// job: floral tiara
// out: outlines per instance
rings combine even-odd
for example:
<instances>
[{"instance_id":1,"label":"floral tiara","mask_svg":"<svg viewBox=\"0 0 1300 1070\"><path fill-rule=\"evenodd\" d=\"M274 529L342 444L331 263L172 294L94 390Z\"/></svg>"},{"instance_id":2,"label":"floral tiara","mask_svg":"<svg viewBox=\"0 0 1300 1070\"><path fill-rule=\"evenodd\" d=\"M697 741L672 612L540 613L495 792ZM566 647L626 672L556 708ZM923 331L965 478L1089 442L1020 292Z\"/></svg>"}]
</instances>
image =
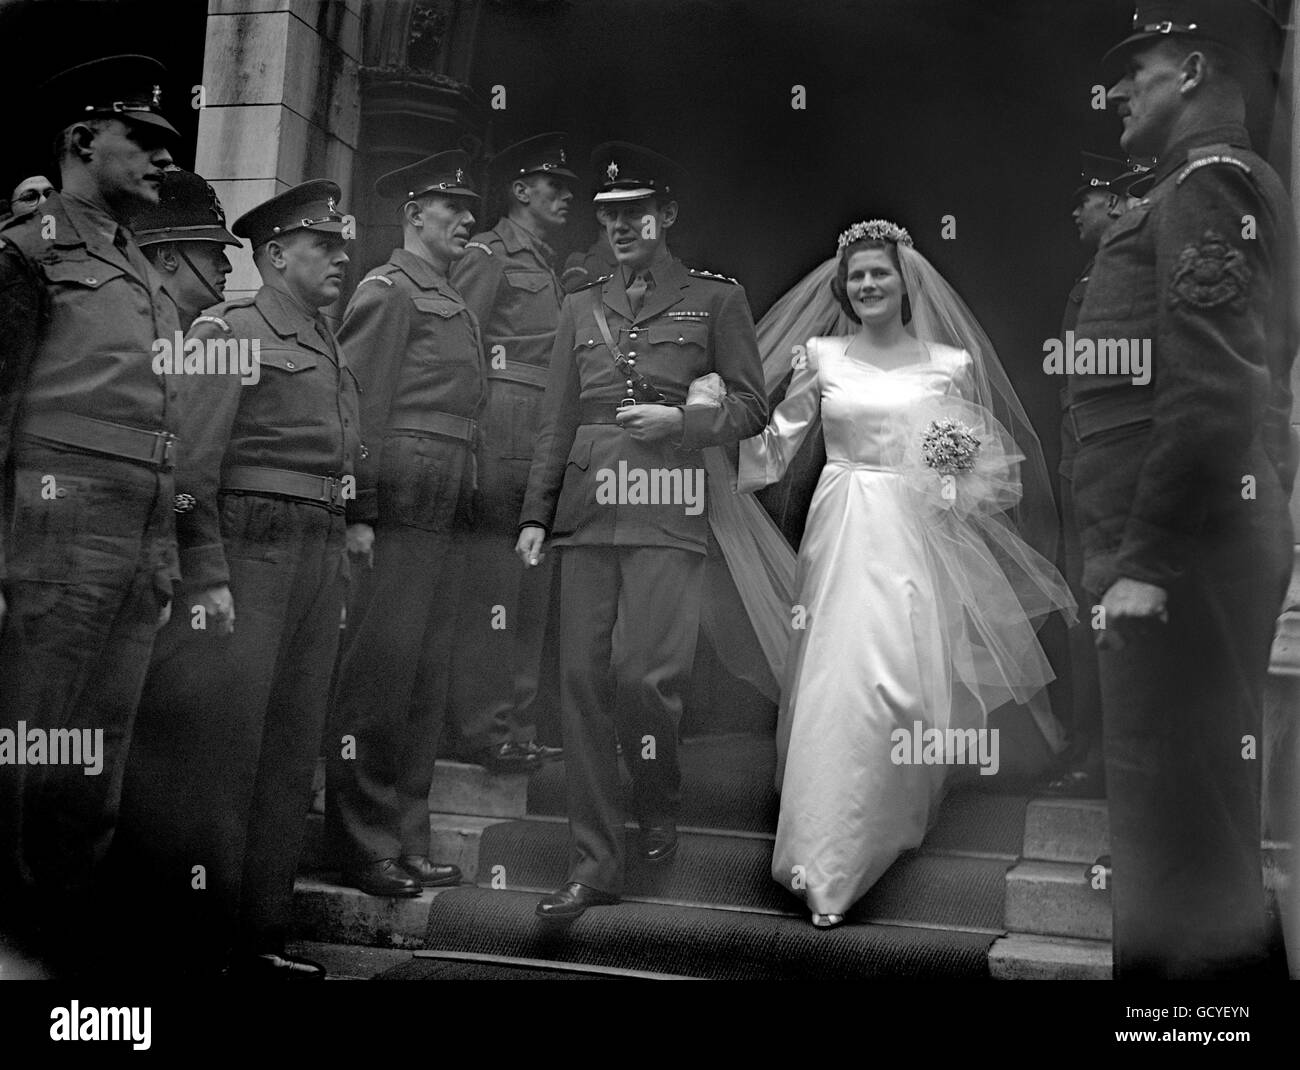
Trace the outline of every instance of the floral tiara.
<instances>
[{"instance_id":1,"label":"floral tiara","mask_svg":"<svg viewBox=\"0 0 1300 1070\"><path fill-rule=\"evenodd\" d=\"M881 219L857 222L839 235L837 252L841 252L850 244L865 239L885 240L909 247L913 247L913 241L907 230L889 221Z\"/></svg>"}]
</instances>

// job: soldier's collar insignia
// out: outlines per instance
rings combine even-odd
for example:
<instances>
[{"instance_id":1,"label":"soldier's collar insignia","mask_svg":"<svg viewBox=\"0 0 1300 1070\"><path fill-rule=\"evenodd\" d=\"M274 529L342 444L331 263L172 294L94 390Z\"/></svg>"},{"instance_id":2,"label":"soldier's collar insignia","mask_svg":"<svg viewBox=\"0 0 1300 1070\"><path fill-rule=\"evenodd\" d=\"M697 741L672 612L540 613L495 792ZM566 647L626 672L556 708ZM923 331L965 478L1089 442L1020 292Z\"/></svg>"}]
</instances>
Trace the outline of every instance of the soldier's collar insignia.
<instances>
[{"instance_id":1,"label":"soldier's collar insignia","mask_svg":"<svg viewBox=\"0 0 1300 1070\"><path fill-rule=\"evenodd\" d=\"M607 167L607 174L608 178L611 182L616 180L619 172L618 164L612 160Z\"/></svg>"}]
</instances>

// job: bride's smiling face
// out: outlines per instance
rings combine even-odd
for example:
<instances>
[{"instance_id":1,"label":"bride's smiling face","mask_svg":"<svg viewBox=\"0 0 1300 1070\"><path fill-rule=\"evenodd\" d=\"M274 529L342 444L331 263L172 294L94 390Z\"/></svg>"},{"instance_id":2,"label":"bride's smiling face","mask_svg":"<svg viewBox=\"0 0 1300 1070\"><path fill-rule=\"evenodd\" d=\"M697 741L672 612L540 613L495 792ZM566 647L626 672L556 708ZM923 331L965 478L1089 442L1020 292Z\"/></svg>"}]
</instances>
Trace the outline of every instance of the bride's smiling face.
<instances>
[{"instance_id":1,"label":"bride's smiling face","mask_svg":"<svg viewBox=\"0 0 1300 1070\"><path fill-rule=\"evenodd\" d=\"M906 292L901 275L888 251L883 249L865 249L853 254L848 262L845 290L855 314L863 324L882 324L901 317L902 302Z\"/></svg>"}]
</instances>

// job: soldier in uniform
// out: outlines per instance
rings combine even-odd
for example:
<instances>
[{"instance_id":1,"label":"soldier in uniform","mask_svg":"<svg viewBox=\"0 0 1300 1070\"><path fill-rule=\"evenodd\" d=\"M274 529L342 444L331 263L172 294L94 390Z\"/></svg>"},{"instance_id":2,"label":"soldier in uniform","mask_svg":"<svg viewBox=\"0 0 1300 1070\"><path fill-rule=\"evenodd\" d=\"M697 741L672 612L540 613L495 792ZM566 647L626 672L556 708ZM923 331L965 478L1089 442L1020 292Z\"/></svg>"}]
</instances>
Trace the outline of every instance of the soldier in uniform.
<instances>
[{"instance_id":1,"label":"soldier in uniform","mask_svg":"<svg viewBox=\"0 0 1300 1070\"><path fill-rule=\"evenodd\" d=\"M124 759L156 629L165 620L177 571L172 499L175 398L167 380L151 367L152 343L176 331L175 312L126 225L140 209L157 201L175 130L159 112L161 64L142 56L115 56L71 68L44 85L39 96L55 134L62 191L0 231L0 462L5 490L0 519L0 728L33 740L63 729L90 743L101 733L100 769L88 776L89 763L48 764L34 753L21 765L11 752L0 759L0 900L9 930L24 929L36 952L50 955L54 969L68 968L83 930L90 884L115 832Z\"/></svg>"},{"instance_id":2,"label":"soldier in uniform","mask_svg":"<svg viewBox=\"0 0 1300 1070\"><path fill-rule=\"evenodd\" d=\"M249 242L264 283L255 296L217 304L194 321L188 336L210 354L257 352L256 374L242 361L179 372L187 447L178 465L177 525L186 605L161 636L141 704L137 742L129 762L123 809L123 850L151 860L151 915L175 910L194 966L204 972L226 963L231 976L296 980L323 977L319 965L285 955L284 944L314 765L320 749L349 569L347 551L365 552L367 530L344 530L360 448L357 384L320 310L338 298L347 261L344 217L336 209L340 189L334 182L314 179L256 206L236 221L232 231Z\"/></svg>"},{"instance_id":3,"label":"soldier in uniform","mask_svg":"<svg viewBox=\"0 0 1300 1070\"><path fill-rule=\"evenodd\" d=\"M572 293L589 285L599 278L613 274L618 264L606 234L602 231L597 236L587 250L574 251L567 259L561 277L561 281L566 293Z\"/></svg>"},{"instance_id":4,"label":"soldier in uniform","mask_svg":"<svg viewBox=\"0 0 1300 1070\"><path fill-rule=\"evenodd\" d=\"M550 564L523 571L513 552L563 292L553 268L554 253L550 245L566 221L575 175L567 166L563 134L549 133L526 139L503 150L491 161L490 178L504 198L508 210L492 229L474 237L452 271L452 282L480 323L487 362L488 397L481 419L478 514L468 540L467 567L475 582L463 595L457 643L452 662L451 707L461 755L496 772L530 772L562 751L536 743L533 710L541 680L542 653L552 589Z\"/></svg>"},{"instance_id":5,"label":"soldier in uniform","mask_svg":"<svg viewBox=\"0 0 1300 1070\"><path fill-rule=\"evenodd\" d=\"M527 565L537 565L545 541L561 549L560 649L562 712L572 845L568 883L538 904L539 916L568 920L591 906L617 902L624 879L623 807L616 742L631 765L639 856L651 864L664 863L675 853L680 791L676 733L695 652L708 534L702 493L692 508L685 487L705 490L701 449L754 435L765 425L767 406L752 317L742 288L733 280L686 268L669 253L666 234L677 218L680 169L657 152L613 141L593 153L597 212L619 261L619 271L566 298L555 340L540 432L521 516L517 551ZM685 403L692 382L719 376L727 389L718 406ZM639 477L679 490L644 496L610 487Z\"/></svg>"},{"instance_id":6,"label":"soldier in uniform","mask_svg":"<svg viewBox=\"0 0 1300 1070\"><path fill-rule=\"evenodd\" d=\"M472 519L479 417L487 390L478 323L447 276L453 262L464 255L480 197L471 184L469 156L456 150L440 153L379 178L375 192L402 205L404 245L362 279L346 311L339 336L362 384L362 428L369 447L358 495L359 516L375 523L374 569L366 570L350 603L344 654L339 670L327 758L326 834L345 883L378 896L416 896L424 888L459 883L459 869L430 860L428 800L449 687L449 662L462 587L467 581L461 537Z\"/></svg>"},{"instance_id":7,"label":"soldier in uniform","mask_svg":"<svg viewBox=\"0 0 1300 1070\"><path fill-rule=\"evenodd\" d=\"M209 183L194 173L177 168L166 173L159 203L136 217L133 223L138 243L154 268L162 275L165 289L176 304L182 330L187 331L200 311L223 300L223 290L232 266L225 252L225 246L239 246L239 241L227 230L224 212L215 191Z\"/></svg>"},{"instance_id":8,"label":"soldier in uniform","mask_svg":"<svg viewBox=\"0 0 1300 1070\"><path fill-rule=\"evenodd\" d=\"M1097 677L1096 650L1088 620L1084 618L1070 629L1068 639L1069 665L1064 675L1070 687L1070 739L1063 761L1064 771L1046 786L1045 794L1073 797L1099 798L1105 794L1100 745L1101 710L1100 689ZM1136 199L1136 195L1149 184L1149 167L1088 152L1082 152L1081 185L1075 188L1073 218L1088 260L1071 288L1062 318L1061 339L1066 340L1075 327L1099 243L1106 230ZM1079 605L1088 605L1080 584L1082 576L1082 552L1074 520L1072 478L1074 438L1063 423L1061 433L1062 450L1059 468L1061 515L1064 532L1061 568ZM1062 408L1068 402L1068 392L1063 386L1060 392Z\"/></svg>"},{"instance_id":9,"label":"soldier in uniform","mask_svg":"<svg viewBox=\"0 0 1300 1070\"><path fill-rule=\"evenodd\" d=\"M52 183L43 175L35 175L24 178L15 185L10 196L8 211L12 219L18 219L34 213L54 191Z\"/></svg>"},{"instance_id":10,"label":"soldier in uniform","mask_svg":"<svg viewBox=\"0 0 1300 1070\"><path fill-rule=\"evenodd\" d=\"M1260 755L1262 696L1273 630L1288 578L1292 539L1286 505L1295 472L1288 380L1299 334L1295 318L1295 231L1286 191L1273 169L1251 149L1244 121L1251 79L1272 75L1279 30L1270 12L1249 0L1146 0L1138 4L1132 34L1107 55L1119 79L1108 92L1124 125L1120 145L1130 155L1158 157L1153 186L1104 236L1080 311L1067 417L1075 437L1074 503L1084 557L1083 586L1096 604L1112 858L1115 968L1118 977L1220 978L1250 976L1265 968L1267 945L1260 845ZM1120 339L1134 350L1151 344L1150 378L1119 363Z\"/></svg>"}]
</instances>

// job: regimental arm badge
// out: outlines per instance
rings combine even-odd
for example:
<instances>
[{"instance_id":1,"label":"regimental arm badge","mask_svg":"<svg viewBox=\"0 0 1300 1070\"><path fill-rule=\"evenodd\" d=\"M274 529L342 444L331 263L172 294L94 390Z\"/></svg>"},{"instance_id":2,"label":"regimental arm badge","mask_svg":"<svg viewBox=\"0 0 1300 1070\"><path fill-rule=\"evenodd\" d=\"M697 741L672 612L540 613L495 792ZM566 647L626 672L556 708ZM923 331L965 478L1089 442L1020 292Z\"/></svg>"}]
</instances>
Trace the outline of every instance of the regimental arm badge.
<instances>
[{"instance_id":1,"label":"regimental arm badge","mask_svg":"<svg viewBox=\"0 0 1300 1070\"><path fill-rule=\"evenodd\" d=\"M1251 270L1244 255L1215 230L1206 230L1199 244L1187 244L1170 274L1169 301L1171 309L1183 304L1205 310L1227 304L1234 312L1245 312L1251 277Z\"/></svg>"}]
</instances>

